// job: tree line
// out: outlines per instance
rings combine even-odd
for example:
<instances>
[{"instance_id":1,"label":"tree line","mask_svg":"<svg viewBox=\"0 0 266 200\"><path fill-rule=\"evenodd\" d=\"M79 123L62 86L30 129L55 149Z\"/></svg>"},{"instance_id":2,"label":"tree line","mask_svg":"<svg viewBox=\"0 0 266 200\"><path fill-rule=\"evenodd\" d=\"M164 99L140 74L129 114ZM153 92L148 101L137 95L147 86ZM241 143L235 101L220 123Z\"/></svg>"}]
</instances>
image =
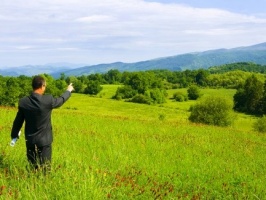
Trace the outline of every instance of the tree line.
<instances>
[{"instance_id":1,"label":"tree line","mask_svg":"<svg viewBox=\"0 0 266 200\"><path fill-rule=\"evenodd\" d=\"M234 63L216 67L212 67L208 69L189 70L181 71L159 70L153 70L134 72L121 72L115 69L112 69L105 73L98 73L87 75L77 76L67 76L62 73L60 77L56 79L47 74L42 74L48 82L46 92L55 96L59 95L64 91L68 84L72 82L75 87L75 92L92 95L98 94L102 89L102 85L107 84L116 84L121 85L117 90L113 97L115 99L149 104L164 103L166 98L168 89L185 88L189 88L189 99L196 99L198 96L198 88L208 87L209 88L227 88L236 89L237 91L234 97L234 110L251 114L257 114L261 115L266 113L266 99L265 66L252 63ZM23 76L9 77L0 76L0 105L5 106L15 106L20 98L27 95L31 92L31 83L32 77ZM174 98L177 100L188 98L179 94L175 94Z\"/></svg>"}]
</instances>

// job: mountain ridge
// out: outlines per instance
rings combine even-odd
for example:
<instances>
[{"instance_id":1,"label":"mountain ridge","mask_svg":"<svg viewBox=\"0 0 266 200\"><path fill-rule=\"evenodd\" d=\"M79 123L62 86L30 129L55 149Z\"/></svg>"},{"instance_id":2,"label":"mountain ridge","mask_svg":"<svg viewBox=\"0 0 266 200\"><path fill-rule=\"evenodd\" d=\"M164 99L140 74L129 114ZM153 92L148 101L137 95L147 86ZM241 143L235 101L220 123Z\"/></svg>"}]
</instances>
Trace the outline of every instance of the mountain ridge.
<instances>
[{"instance_id":1,"label":"mountain ridge","mask_svg":"<svg viewBox=\"0 0 266 200\"><path fill-rule=\"evenodd\" d=\"M128 63L118 62L107 64L101 64L89 66L85 66L81 68L68 71L65 72L65 75L69 76L73 76L88 75L94 73L104 73L111 69L116 69L120 71L138 71L156 69L164 69L181 71L187 69L192 70L202 68L206 69L213 66L217 66L231 63L240 62L253 62L257 64L266 65L266 42L262 43L249 46L239 47L234 48L230 49L219 49L211 50L200 52L195 52L166 57L157 58L149 60L132 63Z\"/></svg>"},{"instance_id":2,"label":"mountain ridge","mask_svg":"<svg viewBox=\"0 0 266 200\"><path fill-rule=\"evenodd\" d=\"M6 76L17 76L21 75L32 76L32 75L46 73L51 75L56 78L60 77L60 74L64 73L67 76L76 76L87 75L97 73L105 73L112 69L116 69L120 71L143 71L157 69L165 69L173 71L192 70L199 69L201 68L206 69L210 67L239 62L252 62L257 64L266 65L266 42L262 43L256 44L249 46L245 46L228 49L217 49L199 52L194 52L171 56L165 57L156 58L148 60L131 63L120 62L106 63L99 64L93 65L62 63L55 64L37 65L30 65L22 66L14 68L6 69L0 69L0 74Z\"/></svg>"}]
</instances>

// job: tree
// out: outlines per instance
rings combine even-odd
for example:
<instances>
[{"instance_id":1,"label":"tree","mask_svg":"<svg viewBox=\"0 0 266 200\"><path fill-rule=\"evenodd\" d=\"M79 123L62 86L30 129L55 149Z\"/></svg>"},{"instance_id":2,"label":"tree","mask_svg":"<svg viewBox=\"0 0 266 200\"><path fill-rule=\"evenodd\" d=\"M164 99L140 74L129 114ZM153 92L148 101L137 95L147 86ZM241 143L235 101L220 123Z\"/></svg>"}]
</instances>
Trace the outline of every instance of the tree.
<instances>
[{"instance_id":1,"label":"tree","mask_svg":"<svg viewBox=\"0 0 266 200\"><path fill-rule=\"evenodd\" d=\"M196 100L197 99L201 96L199 88L195 85L193 85L189 87L187 91L188 95L188 98L191 100Z\"/></svg>"},{"instance_id":2,"label":"tree","mask_svg":"<svg viewBox=\"0 0 266 200\"><path fill-rule=\"evenodd\" d=\"M257 79L255 75L252 75L251 77L246 80L244 87L245 92L247 96L246 101L247 99L246 104L247 112L253 114L260 114L263 112L260 110L261 106L261 100L263 97L263 92L264 90L263 83Z\"/></svg>"},{"instance_id":3,"label":"tree","mask_svg":"<svg viewBox=\"0 0 266 200\"><path fill-rule=\"evenodd\" d=\"M87 94L95 95L99 93L103 88L98 81L89 81L86 88L84 89L84 93Z\"/></svg>"},{"instance_id":4,"label":"tree","mask_svg":"<svg viewBox=\"0 0 266 200\"><path fill-rule=\"evenodd\" d=\"M87 79L93 81L97 81L101 83L102 84L106 84L107 82L103 77L103 75L98 73L94 74L91 74L87 76Z\"/></svg>"},{"instance_id":5,"label":"tree","mask_svg":"<svg viewBox=\"0 0 266 200\"><path fill-rule=\"evenodd\" d=\"M20 89L20 94L19 98L21 98L30 94L32 90L32 84L31 86L32 80L32 78L31 77L27 77L27 76L22 75L18 77L17 77Z\"/></svg>"},{"instance_id":6,"label":"tree","mask_svg":"<svg viewBox=\"0 0 266 200\"><path fill-rule=\"evenodd\" d=\"M121 99L128 98L132 98L131 101L133 102L142 103L146 103L150 104L155 103L164 103L165 101L166 92L163 88L163 84L162 80L157 74L157 72L152 71L148 71L146 72L136 72L129 74L131 73L123 73L122 79L120 79L124 81L125 86L121 87L118 88L114 97L112 98Z\"/></svg>"},{"instance_id":7,"label":"tree","mask_svg":"<svg viewBox=\"0 0 266 200\"><path fill-rule=\"evenodd\" d=\"M198 85L202 86L206 86L207 83L206 83L208 75L209 75L209 72L207 70L199 69L197 72L196 77L195 75L195 80L197 84Z\"/></svg>"},{"instance_id":8,"label":"tree","mask_svg":"<svg viewBox=\"0 0 266 200\"><path fill-rule=\"evenodd\" d=\"M104 75L105 78L108 83L111 84L120 83L121 81L122 74L116 69L112 69L108 71L107 74Z\"/></svg>"},{"instance_id":9,"label":"tree","mask_svg":"<svg viewBox=\"0 0 266 200\"><path fill-rule=\"evenodd\" d=\"M263 105L264 87L263 83L253 74L246 80L244 85L243 88L239 88L234 96L234 108L235 110L245 112L251 114L262 114L263 112Z\"/></svg>"},{"instance_id":10,"label":"tree","mask_svg":"<svg viewBox=\"0 0 266 200\"><path fill-rule=\"evenodd\" d=\"M262 110L263 114L266 114L266 79L264 82L264 88L262 100Z\"/></svg>"},{"instance_id":11,"label":"tree","mask_svg":"<svg viewBox=\"0 0 266 200\"><path fill-rule=\"evenodd\" d=\"M66 80L67 84L73 83L74 88L75 88L74 92L78 93L82 93L84 92L84 88L87 86L83 83L82 82L82 81L78 79L78 78L74 76L69 76L71 77L67 77Z\"/></svg>"},{"instance_id":12,"label":"tree","mask_svg":"<svg viewBox=\"0 0 266 200\"><path fill-rule=\"evenodd\" d=\"M139 94L144 94L144 93L149 87L149 80L145 77L144 76L146 75L139 73L135 73L129 80L127 84L131 86L133 90L137 90Z\"/></svg>"},{"instance_id":13,"label":"tree","mask_svg":"<svg viewBox=\"0 0 266 200\"><path fill-rule=\"evenodd\" d=\"M67 87L67 82L66 84L65 80L61 79L57 79L56 81L55 79L55 85L60 91L64 91Z\"/></svg>"},{"instance_id":14,"label":"tree","mask_svg":"<svg viewBox=\"0 0 266 200\"><path fill-rule=\"evenodd\" d=\"M6 80L5 86L0 97L0 104L2 105L15 107L16 103L18 103L18 100L20 96L20 90L21 92L19 85L18 78L12 77Z\"/></svg>"},{"instance_id":15,"label":"tree","mask_svg":"<svg viewBox=\"0 0 266 200\"><path fill-rule=\"evenodd\" d=\"M63 80L67 79L66 78L66 77L65 73L60 73L60 78L58 79Z\"/></svg>"},{"instance_id":16,"label":"tree","mask_svg":"<svg viewBox=\"0 0 266 200\"><path fill-rule=\"evenodd\" d=\"M246 97L245 90L243 88L239 88L233 97L234 101L234 105L233 109L240 112L246 112L247 108L246 107Z\"/></svg>"},{"instance_id":17,"label":"tree","mask_svg":"<svg viewBox=\"0 0 266 200\"><path fill-rule=\"evenodd\" d=\"M122 73L121 79L121 83L126 84L128 83L133 74L131 73L133 72L131 72L126 71Z\"/></svg>"},{"instance_id":18,"label":"tree","mask_svg":"<svg viewBox=\"0 0 266 200\"><path fill-rule=\"evenodd\" d=\"M47 83L47 84L46 88L45 93L50 94L54 96L58 96L61 95L62 91L61 92L59 88L57 88L55 81L55 80L51 75L45 74L40 75L43 76L45 79Z\"/></svg>"}]
</instances>

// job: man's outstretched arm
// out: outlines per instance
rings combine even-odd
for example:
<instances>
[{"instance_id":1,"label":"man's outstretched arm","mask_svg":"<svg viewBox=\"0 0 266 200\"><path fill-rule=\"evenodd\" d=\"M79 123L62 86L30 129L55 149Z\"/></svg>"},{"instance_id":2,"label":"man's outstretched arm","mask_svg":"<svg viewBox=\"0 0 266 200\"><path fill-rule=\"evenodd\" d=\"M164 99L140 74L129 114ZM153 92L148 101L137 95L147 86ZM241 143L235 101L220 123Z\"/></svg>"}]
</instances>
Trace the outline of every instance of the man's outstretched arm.
<instances>
[{"instance_id":1,"label":"man's outstretched arm","mask_svg":"<svg viewBox=\"0 0 266 200\"><path fill-rule=\"evenodd\" d=\"M61 96L57 98L53 98L52 107L55 108L62 106L70 97L71 95L71 93L74 89L73 85L71 84L73 83L70 83L67 88L67 89Z\"/></svg>"}]
</instances>

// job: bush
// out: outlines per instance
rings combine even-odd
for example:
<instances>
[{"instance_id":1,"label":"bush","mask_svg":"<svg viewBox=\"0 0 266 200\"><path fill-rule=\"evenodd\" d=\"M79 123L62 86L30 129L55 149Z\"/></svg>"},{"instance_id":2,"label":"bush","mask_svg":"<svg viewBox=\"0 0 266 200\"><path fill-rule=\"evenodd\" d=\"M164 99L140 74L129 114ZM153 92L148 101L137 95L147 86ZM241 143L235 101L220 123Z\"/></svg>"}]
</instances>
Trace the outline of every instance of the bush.
<instances>
[{"instance_id":1,"label":"bush","mask_svg":"<svg viewBox=\"0 0 266 200\"><path fill-rule=\"evenodd\" d=\"M181 102L185 101L185 99L183 95L181 94L177 94L174 99L179 102Z\"/></svg>"},{"instance_id":2,"label":"bush","mask_svg":"<svg viewBox=\"0 0 266 200\"><path fill-rule=\"evenodd\" d=\"M199 98L201 96L200 91L198 87L194 85L193 85L189 87L187 91L188 93L188 98L191 100L195 100Z\"/></svg>"},{"instance_id":3,"label":"bush","mask_svg":"<svg viewBox=\"0 0 266 200\"><path fill-rule=\"evenodd\" d=\"M166 116L165 114L160 114L159 117L160 122L161 121L165 120Z\"/></svg>"},{"instance_id":4,"label":"bush","mask_svg":"<svg viewBox=\"0 0 266 200\"><path fill-rule=\"evenodd\" d=\"M173 94L173 98L177 101L180 102L187 101L188 100L188 96L187 95L182 93L183 92L177 92Z\"/></svg>"},{"instance_id":5,"label":"bush","mask_svg":"<svg viewBox=\"0 0 266 200\"><path fill-rule=\"evenodd\" d=\"M167 95L164 90L160 90L159 88L154 88L156 89L147 90L144 95L148 97L152 102L152 103L156 104L156 103L160 104L165 103L166 99L165 101L165 96Z\"/></svg>"},{"instance_id":6,"label":"bush","mask_svg":"<svg viewBox=\"0 0 266 200\"><path fill-rule=\"evenodd\" d=\"M131 102L138 103L147 104L151 104L151 99L148 97L142 94L138 94L134 96L131 100Z\"/></svg>"},{"instance_id":7,"label":"bush","mask_svg":"<svg viewBox=\"0 0 266 200\"><path fill-rule=\"evenodd\" d=\"M253 125L254 130L257 131L261 133L266 133L266 117L264 114L264 116L259 118Z\"/></svg>"},{"instance_id":8,"label":"bush","mask_svg":"<svg viewBox=\"0 0 266 200\"><path fill-rule=\"evenodd\" d=\"M137 91L132 89L132 87L130 86L126 86L128 85L122 87L118 87L116 93L113 97L113 98L118 100L130 98L134 97L137 93Z\"/></svg>"},{"instance_id":9,"label":"bush","mask_svg":"<svg viewBox=\"0 0 266 200\"><path fill-rule=\"evenodd\" d=\"M196 123L202 123L211 125L222 126L226 126L231 125L233 121L232 112L232 102L229 102L228 100L218 96L219 97L208 97L202 100L190 108L191 114L189 117L189 120Z\"/></svg>"}]
</instances>

